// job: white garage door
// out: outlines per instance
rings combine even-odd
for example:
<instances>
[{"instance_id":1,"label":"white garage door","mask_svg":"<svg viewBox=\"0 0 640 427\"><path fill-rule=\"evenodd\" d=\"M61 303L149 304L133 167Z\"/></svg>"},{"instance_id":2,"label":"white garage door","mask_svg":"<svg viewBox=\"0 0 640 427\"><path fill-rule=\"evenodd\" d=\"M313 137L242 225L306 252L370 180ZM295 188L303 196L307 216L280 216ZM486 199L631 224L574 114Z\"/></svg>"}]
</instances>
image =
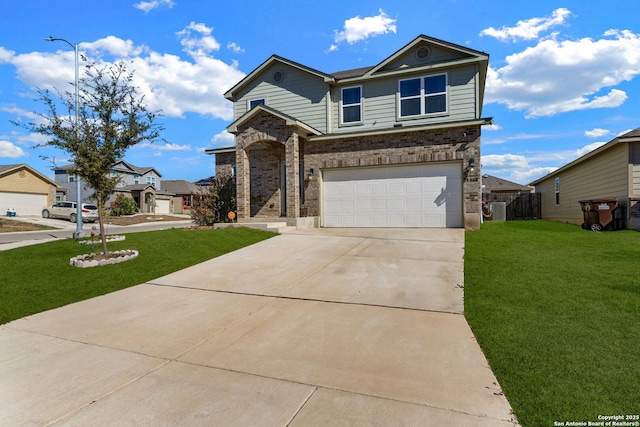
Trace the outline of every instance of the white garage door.
<instances>
[{"instance_id":1,"label":"white garage door","mask_svg":"<svg viewBox=\"0 0 640 427\"><path fill-rule=\"evenodd\" d=\"M9 193L0 192L0 216L6 215L7 209L15 209L17 215L22 216L41 216L42 209L47 206L47 195L41 194Z\"/></svg>"},{"instance_id":2,"label":"white garage door","mask_svg":"<svg viewBox=\"0 0 640 427\"><path fill-rule=\"evenodd\" d=\"M156 209L155 213L158 214L170 214L171 212L171 200L157 199L156 200Z\"/></svg>"},{"instance_id":3,"label":"white garage door","mask_svg":"<svg viewBox=\"0 0 640 427\"><path fill-rule=\"evenodd\" d=\"M460 163L440 163L442 164L414 165L329 170L323 172L323 226L328 227L463 227L462 198L462 168Z\"/></svg>"}]
</instances>

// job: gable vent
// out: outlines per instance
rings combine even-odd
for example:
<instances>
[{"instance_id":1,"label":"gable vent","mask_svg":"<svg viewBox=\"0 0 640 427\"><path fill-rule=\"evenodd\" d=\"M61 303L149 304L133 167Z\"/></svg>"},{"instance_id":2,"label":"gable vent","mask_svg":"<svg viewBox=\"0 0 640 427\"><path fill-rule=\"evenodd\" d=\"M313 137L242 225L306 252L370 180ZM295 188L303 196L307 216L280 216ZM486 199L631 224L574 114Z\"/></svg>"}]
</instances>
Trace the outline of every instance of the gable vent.
<instances>
[{"instance_id":1,"label":"gable vent","mask_svg":"<svg viewBox=\"0 0 640 427\"><path fill-rule=\"evenodd\" d=\"M278 83L283 81L285 76L283 71L279 70L275 71L272 76L273 80L273 81Z\"/></svg>"},{"instance_id":2,"label":"gable vent","mask_svg":"<svg viewBox=\"0 0 640 427\"><path fill-rule=\"evenodd\" d=\"M420 61L424 61L430 57L431 51L429 47L427 46L423 46L419 48L418 48L415 53L416 58Z\"/></svg>"}]
</instances>

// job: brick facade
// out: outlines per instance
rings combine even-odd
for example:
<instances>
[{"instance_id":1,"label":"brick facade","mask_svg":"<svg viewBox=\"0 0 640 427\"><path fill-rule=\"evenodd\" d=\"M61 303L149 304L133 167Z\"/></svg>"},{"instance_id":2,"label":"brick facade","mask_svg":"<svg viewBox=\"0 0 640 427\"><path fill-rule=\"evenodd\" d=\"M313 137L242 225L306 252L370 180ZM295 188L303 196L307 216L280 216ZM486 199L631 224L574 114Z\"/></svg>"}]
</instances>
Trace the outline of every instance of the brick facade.
<instances>
[{"instance_id":1,"label":"brick facade","mask_svg":"<svg viewBox=\"0 0 640 427\"><path fill-rule=\"evenodd\" d=\"M433 162L459 162L462 171L464 199L464 224L466 228L479 228L481 207L480 170L480 125L454 127L441 129L410 131L399 131L386 134L348 137L340 136L330 139L305 139L297 127L286 124L284 119L262 112L242 126L236 136L236 161L238 197L238 218L281 216L285 214L289 218L321 216L321 172L326 169L389 165L421 164ZM216 173L232 168L230 156L216 156ZM472 158L478 166L472 170L467 166ZM282 183L284 170L286 170L286 183ZM282 204L286 197L286 210ZM310 176L311 168L315 172Z\"/></svg>"}]
</instances>

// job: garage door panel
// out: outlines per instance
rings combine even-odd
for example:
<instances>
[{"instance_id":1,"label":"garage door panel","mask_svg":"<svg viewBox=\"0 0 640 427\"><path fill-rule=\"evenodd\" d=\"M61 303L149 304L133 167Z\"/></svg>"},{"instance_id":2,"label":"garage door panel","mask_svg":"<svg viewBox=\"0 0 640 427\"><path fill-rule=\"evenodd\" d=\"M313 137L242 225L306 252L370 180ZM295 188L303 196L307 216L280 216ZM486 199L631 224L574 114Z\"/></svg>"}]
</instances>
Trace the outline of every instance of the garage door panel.
<instances>
[{"instance_id":1,"label":"garage door panel","mask_svg":"<svg viewBox=\"0 0 640 427\"><path fill-rule=\"evenodd\" d=\"M323 225L329 227L462 227L462 169L459 163L401 166L373 168L359 168L323 171Z\"/></svg>"},{"instance_id":2,"label":"garage door panel","mask_svg":"<svg viewBox=\"0 0 640 427\"><path fill-rule=\"evenodd\" d=\"M14 209L19 216L41 216L42 211L48 204L48 196L43 194L12 193L8 192L0 192L0 215L4 215L8 209Z\"/></svg>"}]
</instances>

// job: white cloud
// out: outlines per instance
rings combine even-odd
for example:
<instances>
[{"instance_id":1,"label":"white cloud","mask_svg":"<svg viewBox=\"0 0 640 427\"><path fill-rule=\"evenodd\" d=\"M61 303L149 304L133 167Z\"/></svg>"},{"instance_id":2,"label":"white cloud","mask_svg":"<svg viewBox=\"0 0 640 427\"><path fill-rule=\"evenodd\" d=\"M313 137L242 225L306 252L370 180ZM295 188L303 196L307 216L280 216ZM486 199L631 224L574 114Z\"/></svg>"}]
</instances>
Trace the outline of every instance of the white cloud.
<instances>
[{"instance_id":1,"label":"white cloud","mask_svg":"<svg viewBox=\"0 0 640 427\"><path fill-rule=\"evenodd\" d=\"M12 51L8 50L3 47L0 46L0 63L10 62L15 53L16 52Z\"/></svg>"},{"instance_id":2,"label":"white cloud","mask_svg":"<svg viewBox=\"0 0 640 427\"><path fill-rule=\"evenodd\" d=\"M212 145L208 148L221 148L233 146L235 145L235 136L225 130L212 137L211 141Z\"/></svg>"},{"instance_id":3,"label":"white cloud","mask_svg":"<svg viewBox=\"0 0 640 427\"><path fill-rule=\"evenodd\" d=\"M526 185L558 169L557 167L536 167L532 168L529 168L525 170L519 170L513 171L511 175L509 180Z\"/></svg>"},{"instance_id":4,"label":"white cloud","mask_svg":"<svg viewBox=\"0 0 640 427\"><path fill-rule=\"evenodd\" d=\"M484 125L483 130L493 131L497 131L502 129L502 127L500 125L496 124L490 124L492 125L485 126Z\"/></svg>"},{"instance_id":5,"label":"white cloud","mask_svg":"<svg viewBox=\"0 0 640 427\"><path fill-rule=\"evenodd\" d=\"M573 153L572 159L570 159L567 163L576 159L596 149L605 144L607 143L605 142L594 142L576 150Z\"/></svg>"},{"instance_id":6,"label":"white cloud","mask_svg":"<svg viewBox=\"0 0 640 427\"><path fill-rule=\"evenodd\" d=\"M612 108L622 105L628 97L624 91L613 87L624 81L630 81L640 73L640 35L626 30L622 31L610 30L602 38L595 40L588 38L576 40L559 41L550 39L542 41L535 46L507 57L505 66L498 68L489 67L485 102L505 104L510 110L525 111L527 117L550 116L565 112L598 108Z\"/></svg>"},{"instance_id":7,"label":"white cloud","mask_svg":"<svg viewBox=\"0 0 640 427\"><path fill-rule=\"evenodd\" d=\"M599 128L595 128L589 131L585 131L584 135L589 138L597 138L606 136L610 134L610 131L605 129Z\"/></svg>"},{"instance_id":8,"label":"white cloud","mask_svg":"<svg viewBox=\"0 0 640 427\"><path fill-rule=\"evenodd\" d=\"M0 140L0 158L18 158L27 156L27 153L23 149L8 141Z\"/></svg>"},{"instance_id":9,"label":"white cloud","mask_svg":"<svg viewBox=\"0 0 640 427\"><path fill-rule=\"evenodd\" d=\"M558 25L562 25L571 14L571 11L565 8L559 8L553 11L551 17L537 18L531 18L526 20L518 21L515 27L508 27L504 26L499 29L492 27L487 28L480 33L481 36L490 36L502 41L507 41L511 40L515 42L520 39L526 40L530 40L538 38L540 33Z\"/></svg>"},{"instance_id":10,"label":"white cloud","mask_svg":"<svg viewBox=\"0 0 640 427\"><path fill-rule=\"evenodd\" d=\"M530 159L522 155L506 154L502 155L484 155L481 157L482 169L482 173L502 177L508 180L525 185L536 179L545 175L558 168L554 166L538 166L530 164Z\"/></svg>"},{"instance_id":11,"label":"white cloud","mask_svg":"<svg viewBox=\"0 0 640 427\"><path fill-rule=\"evenodd\" d=\"M161 6L166 6L172 8L175 3L171 0L151 0L149 1L141 1L133 5L133 7L143 11L146 13Z\"/></svg>"},{"instance_id":12,"label":"white cloud","mask_svg":"<svg viewBox=\"0 0 640 427\"><path fill-rule=\"evenodd\" d=\"M227 48L231 50L235 53L244 53L245 51L243 48L236 43L234 42L231 42L227 43Z\"/></svg>"},{"instance_id":13,"label":"white cloud","mask_svg":"<svg viewBox=\"0 0 640 427\"><path fill-rule=\"evenodd\" d=\"M208 27L203 23L195 23L193 20L189 25L182 30L176 33L181 39L181 43L184 47L185 52L186 52L193 56L207 55L211 52L220 50L220 43L211 35L213 28Z\"/></svg>"},{"instance_id":14,"label":"white cloud","mask_svg":"<svg viewBox=\"0 0 640 427\"><path fill-rule=\"evenodd\" d=\"M334 40L336 44L332 45L329 49L330 52L338 49L337 44L345 41L350 44L365 40L368 38L384 34L391 32L396 33L397 29L396 24L396 20L389 18L387 14L381 8L378 15L363 18L359 16L348 19L344 22L344 31L335 31Z\"/></svg>"},{"instance_id":15,"label":"white cloud","mask_svg":"<svg viewBox=\"0 0 640 427\"><path fill-rule=\"evenodd\" d=\"M133 57L141 55L147 50L147 46L136 46L132 40L123 40L114 36L108 36L93 42L81 43L79 47L81 52L85 52L85 55L97 56L101 56L105 53L115 56L126 58L127 57Z\"/></svg>"},{"instance_id":16,"label":"white cloud","mask_svg":"<svg viewBox=\"0 0 640 427\"><path fill-rule=\"evenodd\" d=\"M135 148L149 148L153 149L157 151L191 151L191 145L181 145L173 143L166 143L162 144L147 142L136 144Z\"/></svg>"},{"instance_id":17,"label":"white cloud","mask_svg":"<svg viewBox=\"0 0 640 427\"><path fill-rule=\"evenodd\" d=\"M503 155L482 155L482 166L492 167L509 168L521 168L528 167L528 162L526 157L521 155L507 154Z\"/></svg>"},{"instance_id":18,"label":"white cloud","mask_svg":"<svg viewBox=\"0 0 640 427\"><path fill-rule=\"evenodd\" d=\"M158 53L145 46L136 45L133 41L110 36L92 42L80 44L80 52L101 66L121 60L126 60L130 71L134 72L134 85L138 87L150 110L162 110L162 114L168 117L181 117L186 113L192 112L227 121L233 118L232 105L223 96L224 92L246 75L238 69L237 62L226 63L214 57L211 52L219 49L219 44L212 35L212 29L205 25L192 23L177 34L191 59L183 59L176 55ZM16 67L17 76L25 84L33 89L38 88L48 89L57 88L62 92L73 90L70 84L74 79L74 53L72 49L63 47L55 53L35 52L16 55L3 55L4 50L0 47L0 58Z\"/></svg>"}]
</instances>

